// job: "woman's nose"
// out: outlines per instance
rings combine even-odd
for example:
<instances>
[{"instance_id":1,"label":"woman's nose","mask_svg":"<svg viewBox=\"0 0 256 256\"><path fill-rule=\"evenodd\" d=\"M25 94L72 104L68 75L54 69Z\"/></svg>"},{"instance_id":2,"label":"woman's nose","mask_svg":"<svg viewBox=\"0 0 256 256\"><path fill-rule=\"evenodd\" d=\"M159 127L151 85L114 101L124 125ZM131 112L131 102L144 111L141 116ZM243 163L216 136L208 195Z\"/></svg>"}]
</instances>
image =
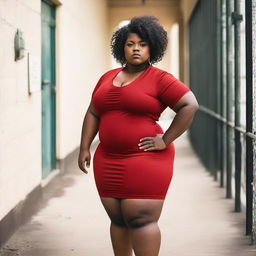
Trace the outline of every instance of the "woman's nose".
<instances>
[{"instance_id":1,"label":"woman's nose","mask_svg":"<svg viewBox=\"0 0 256 256\"><path fill-rule=\"evenodd\" d=\"M132 50L136 51L134 50L139 50L139 45L135 44L134 45L134 49Z\"/></svg>"}]
</instances>

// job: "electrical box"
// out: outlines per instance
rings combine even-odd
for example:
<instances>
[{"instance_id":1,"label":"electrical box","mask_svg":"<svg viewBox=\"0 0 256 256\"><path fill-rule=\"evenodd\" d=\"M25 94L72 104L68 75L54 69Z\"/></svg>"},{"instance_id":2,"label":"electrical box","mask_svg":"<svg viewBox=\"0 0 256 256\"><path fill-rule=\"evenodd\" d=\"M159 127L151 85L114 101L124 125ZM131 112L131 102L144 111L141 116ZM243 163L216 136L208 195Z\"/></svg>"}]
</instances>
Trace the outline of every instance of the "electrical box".
<instances>
[{"instance_id":1,"label":"electrical box","mask_svg":"<svg viewBox=\"0 0 256 256\"><path fill-rule=\"evenodd\" d=\"M17 31L15 35L15 61L19 60L23 58L25 54L25 41L24 41L22 32L18 29L17 30Z\"/></svg>"}]
</instances>

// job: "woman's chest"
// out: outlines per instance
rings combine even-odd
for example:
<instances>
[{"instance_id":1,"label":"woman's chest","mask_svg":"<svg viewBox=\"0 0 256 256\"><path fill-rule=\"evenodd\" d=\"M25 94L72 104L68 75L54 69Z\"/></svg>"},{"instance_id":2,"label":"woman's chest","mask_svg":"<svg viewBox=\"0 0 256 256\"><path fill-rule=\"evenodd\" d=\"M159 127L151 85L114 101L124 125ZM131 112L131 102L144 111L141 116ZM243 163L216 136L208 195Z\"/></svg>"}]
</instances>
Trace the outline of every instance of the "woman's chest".
<instances>
[{"instance_id":1,"label":"woman's chest","mask_svg":"<svg viewBox=\"0 0 256 256\"><path fill-rule=\"evenodd\" d=\"M111 81L104 81L99 88L95 94L92 100L94 106L100 115L106 111L119 110L132 113L141 114L149 113L158 114L163 110L163 106L158 97L157 85L152 82L148 81L135 83L126 85L122 87L118 87L112 84Z\"/></svg>"}]
</instances>

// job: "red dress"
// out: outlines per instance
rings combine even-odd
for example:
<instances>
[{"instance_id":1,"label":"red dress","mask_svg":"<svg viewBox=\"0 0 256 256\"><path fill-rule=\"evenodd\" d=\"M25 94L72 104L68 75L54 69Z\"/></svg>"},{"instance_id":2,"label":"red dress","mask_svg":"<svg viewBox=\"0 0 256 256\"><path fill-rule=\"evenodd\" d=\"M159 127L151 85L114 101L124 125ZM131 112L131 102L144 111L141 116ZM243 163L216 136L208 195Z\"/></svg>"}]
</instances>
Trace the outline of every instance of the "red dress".
<instances>
[{"instance_id":1,"label":"red dress","mask_svg":"<svg viewBox=\"0 0 256 256\"><path fill-rule=\"evenodd\" d=\"M96 85L92 94L92 103L100 117L99 124L99 135L100 143L95 152L93 160L94 172L94 176L96 184L100 197L121 198L131 198L164 199L173 175L173 166L175 151L173 143L169 144L166 149L159 151L145 151L139 148L139 140L144 137L153 136L164 133L162 129L156 122L159 119L160 115L167 106L172 107L186 93L191 90L188 87L169 73L151 65L133 81L125 86L119 87L113 85L113 79L124 67L113 69L103 74Z\"/></svg>"}]
</instances>

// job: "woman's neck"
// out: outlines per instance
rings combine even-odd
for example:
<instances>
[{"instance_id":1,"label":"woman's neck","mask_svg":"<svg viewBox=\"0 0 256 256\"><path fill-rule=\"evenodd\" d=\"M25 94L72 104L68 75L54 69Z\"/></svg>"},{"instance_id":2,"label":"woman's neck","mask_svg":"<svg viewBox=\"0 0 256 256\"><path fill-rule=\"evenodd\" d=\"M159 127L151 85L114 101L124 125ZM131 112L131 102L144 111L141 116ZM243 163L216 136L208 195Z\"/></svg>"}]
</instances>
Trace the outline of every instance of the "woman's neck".
<instances>
[{"instance_id":1,"label":"woman's neck","mask_svg":"<svg viewBox=\"0 0 256 256\"><path fill-rule=\"evenodd\" d=\"M134 65L127 63L126 62L126 67L125 65L124 70L128 73L136 73L140 72L144 70L150 65L149 62L146 62L138 65Z\"/></svg>"}]
</instances>

